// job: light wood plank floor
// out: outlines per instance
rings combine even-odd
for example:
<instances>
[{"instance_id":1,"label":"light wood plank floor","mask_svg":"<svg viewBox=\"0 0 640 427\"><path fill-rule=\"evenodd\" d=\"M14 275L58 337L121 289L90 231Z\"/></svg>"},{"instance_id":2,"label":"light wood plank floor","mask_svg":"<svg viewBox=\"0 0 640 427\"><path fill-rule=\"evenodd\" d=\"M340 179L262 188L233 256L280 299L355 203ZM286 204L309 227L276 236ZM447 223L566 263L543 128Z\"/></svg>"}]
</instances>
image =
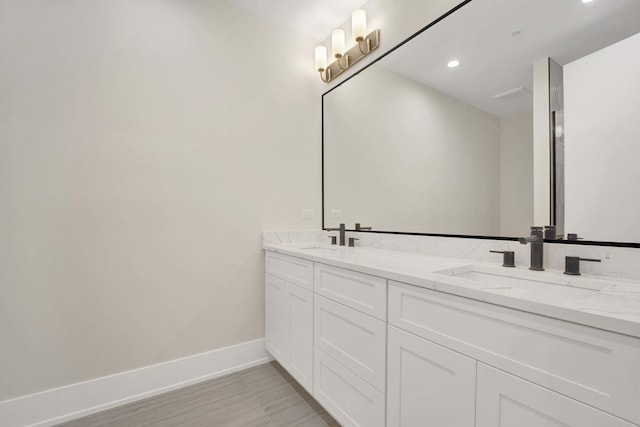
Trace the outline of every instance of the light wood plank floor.
<instances>
[{"instance_id":1,"label":"light wood plank floor","mask_svg":"<svg viewBox=\"0 0 640 427\"><path fill-rule=\"evenodd\" d=\"M95 427L104 426L115 427L148 426L171 427L175 426L194 427L208 426L223 427L256 427L260 426L273 427L299 426L312 427L339 427L338 423L275 361L222 377L191 386L58 425L58 427Z\"/></svg>"}]
</instances>

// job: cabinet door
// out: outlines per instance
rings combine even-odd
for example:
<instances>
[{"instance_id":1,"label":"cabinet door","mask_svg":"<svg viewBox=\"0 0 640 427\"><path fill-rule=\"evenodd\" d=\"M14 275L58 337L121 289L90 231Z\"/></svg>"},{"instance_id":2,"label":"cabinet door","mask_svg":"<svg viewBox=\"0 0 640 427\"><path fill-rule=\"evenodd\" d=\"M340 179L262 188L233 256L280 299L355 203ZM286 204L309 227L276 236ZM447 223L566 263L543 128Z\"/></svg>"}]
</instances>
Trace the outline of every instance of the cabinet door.
<instances>
[{"instance_id":1,"label":"cabinet door","mask_svg":"<svg viewBox=\"0 0 640 427\"><path fill-rule=\"evenodd\" d=\"M265 347L280 364L287 368L288 364L289 346L289 311L288 307L289 303L289 286L287 282L272 276L266 274L265 285L266 283L265 296Z\"/></svg>"},{"instance_id":2,"label":"cabinet door","mask_svg":"<svg viewBox=\"0 0 640 427\"><path fill-rule=\"evenodd\" d=\"M289 357L290 367L289 372L309 393L313 393L313 386L312 382L313 374L313 318L314 314L313 303L313 293L298 286L289 284L288 304L289 318L290 342L290 352Z\"/></svg>"},{"instance_id":3,"label":"cabinet door","mask_svg":"<svg viewBox=\"0 0 640 427\"><path fill-rule=\"evenodd\" d=\"M632 427L632 424L559 394L478 362L477 393L477 414L476 427Z\"/></svg>"},{"instance_id":4,"label":"cabinet door","mask_svg":"<svg viewBox=\"0 0 640 427\"><path fill-rule=\"evenodd\" d=\"M388 332L387 426L419 427L428 426L457 427L473 427L475 420L476 361L434 343L389 325Z\"/></svg>"}]
</instances>

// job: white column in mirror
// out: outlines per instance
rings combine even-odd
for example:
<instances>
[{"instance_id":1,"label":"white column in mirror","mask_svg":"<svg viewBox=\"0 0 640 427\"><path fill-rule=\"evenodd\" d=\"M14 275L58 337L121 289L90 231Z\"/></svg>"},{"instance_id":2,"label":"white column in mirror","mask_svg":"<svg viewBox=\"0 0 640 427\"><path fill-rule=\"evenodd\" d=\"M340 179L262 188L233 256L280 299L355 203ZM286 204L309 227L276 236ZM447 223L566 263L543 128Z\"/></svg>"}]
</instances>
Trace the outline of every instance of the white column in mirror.
<instances>
[{"instance_id":1,"label":"white column in mirror","mask_svg":"<svg viewBox=\"0 0 640 427\"><path fill-rule=\"evenodd\" d=\"M345 50L345 35L344 30L340 29L336 29L332 31L331 39L332 49L332 53L334 57L338 58L342 57Z\"/></svg>"},{"instance_id":2,"label":"white column in mirror","mask_svg":"<svg viewBox=\"0 0 640 427\"><path fill-rule=\"evenodd\" d=\"M365 39L367 29L366 24L366 12L362 9L356 9L352 14L352 36L355 42L359 42Z\"/></svg>"},{"instance_id":3,"label":"white column in mirror","mask_svg":"<svg viewBox=\"0 0 640 427\"><path fill-rule=\"evenodd\" d=\"M315 61L316 69L320 72L325 70L327 65L327 50L325 46L317 46L315 49Z\"/></svg>"},{"instance_id":4,"label":"white column in mirror","mask_svg":"<svg viewBox=\"0 0 640 427\"><path fill-rule=\"evenodd\" d=\"M533 162L534 212L534 225L542 226L550 224L550 188L551 184L550 175L550 129L549 90L549 58L544 58L535 62L533 66L533 136Z\"/></svg>"},{"instance_id":5,"label":"white column in mirror","mask_svg":"<svg viewBox=\"0 0 640 427\"><path fill-rule=\"evenodd\" d=\"M638 78L640 74L640 33L565 65L565 199L566 231L576 233L589 240L632 242L640 242L640 228L637 221L640 216L640 201L637 195L637 186L640 181L640 170L637 165L640 154L640 122L637 117L640 110L640 86Z\"/></svg>"}]
</instances>

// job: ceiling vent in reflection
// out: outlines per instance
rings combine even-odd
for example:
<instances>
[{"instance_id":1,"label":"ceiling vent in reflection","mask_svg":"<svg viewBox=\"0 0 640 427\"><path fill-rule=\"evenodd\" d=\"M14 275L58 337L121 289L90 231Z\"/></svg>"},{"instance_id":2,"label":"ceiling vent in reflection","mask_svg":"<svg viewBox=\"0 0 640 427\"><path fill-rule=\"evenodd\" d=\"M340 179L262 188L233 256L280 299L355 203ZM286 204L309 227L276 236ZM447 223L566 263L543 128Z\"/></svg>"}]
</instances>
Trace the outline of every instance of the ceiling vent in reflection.
<instances>
[{"instance_id":1,"label":"ceiling vent in reflection","mask_svg":"<svg viewBox=\"0 0 640 427\"><path fill-rule=\"evenodd\" d=\"M525 87L521 86L493 95L494 99L502 101L508 101L517 98L530 95L531 91Z\"/></svg>"}]
</instances>

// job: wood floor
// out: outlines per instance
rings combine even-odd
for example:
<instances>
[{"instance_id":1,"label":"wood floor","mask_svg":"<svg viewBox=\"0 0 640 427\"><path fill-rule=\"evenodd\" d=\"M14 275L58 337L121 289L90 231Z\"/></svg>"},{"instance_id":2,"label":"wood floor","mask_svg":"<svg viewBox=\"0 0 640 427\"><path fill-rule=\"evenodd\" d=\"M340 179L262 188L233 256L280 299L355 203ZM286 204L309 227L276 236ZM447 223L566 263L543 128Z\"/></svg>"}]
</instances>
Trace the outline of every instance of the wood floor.
<instances>
[{"instance_id":1,"label":"wood floor","mask_svg":"<svg viewBox=\"0 0 640 427\"><path fill-rule=\"evenodd\" d=\"M59 425L57 427L90 427L107 426L111 427L152 426L167 427L171 426L198 427L204 426L227 427L254 427L262 426L275 427L298 426L313 427L340 426L277 362L272 362L137 402L129 404Z\"/></svg>"}]
</instances>

